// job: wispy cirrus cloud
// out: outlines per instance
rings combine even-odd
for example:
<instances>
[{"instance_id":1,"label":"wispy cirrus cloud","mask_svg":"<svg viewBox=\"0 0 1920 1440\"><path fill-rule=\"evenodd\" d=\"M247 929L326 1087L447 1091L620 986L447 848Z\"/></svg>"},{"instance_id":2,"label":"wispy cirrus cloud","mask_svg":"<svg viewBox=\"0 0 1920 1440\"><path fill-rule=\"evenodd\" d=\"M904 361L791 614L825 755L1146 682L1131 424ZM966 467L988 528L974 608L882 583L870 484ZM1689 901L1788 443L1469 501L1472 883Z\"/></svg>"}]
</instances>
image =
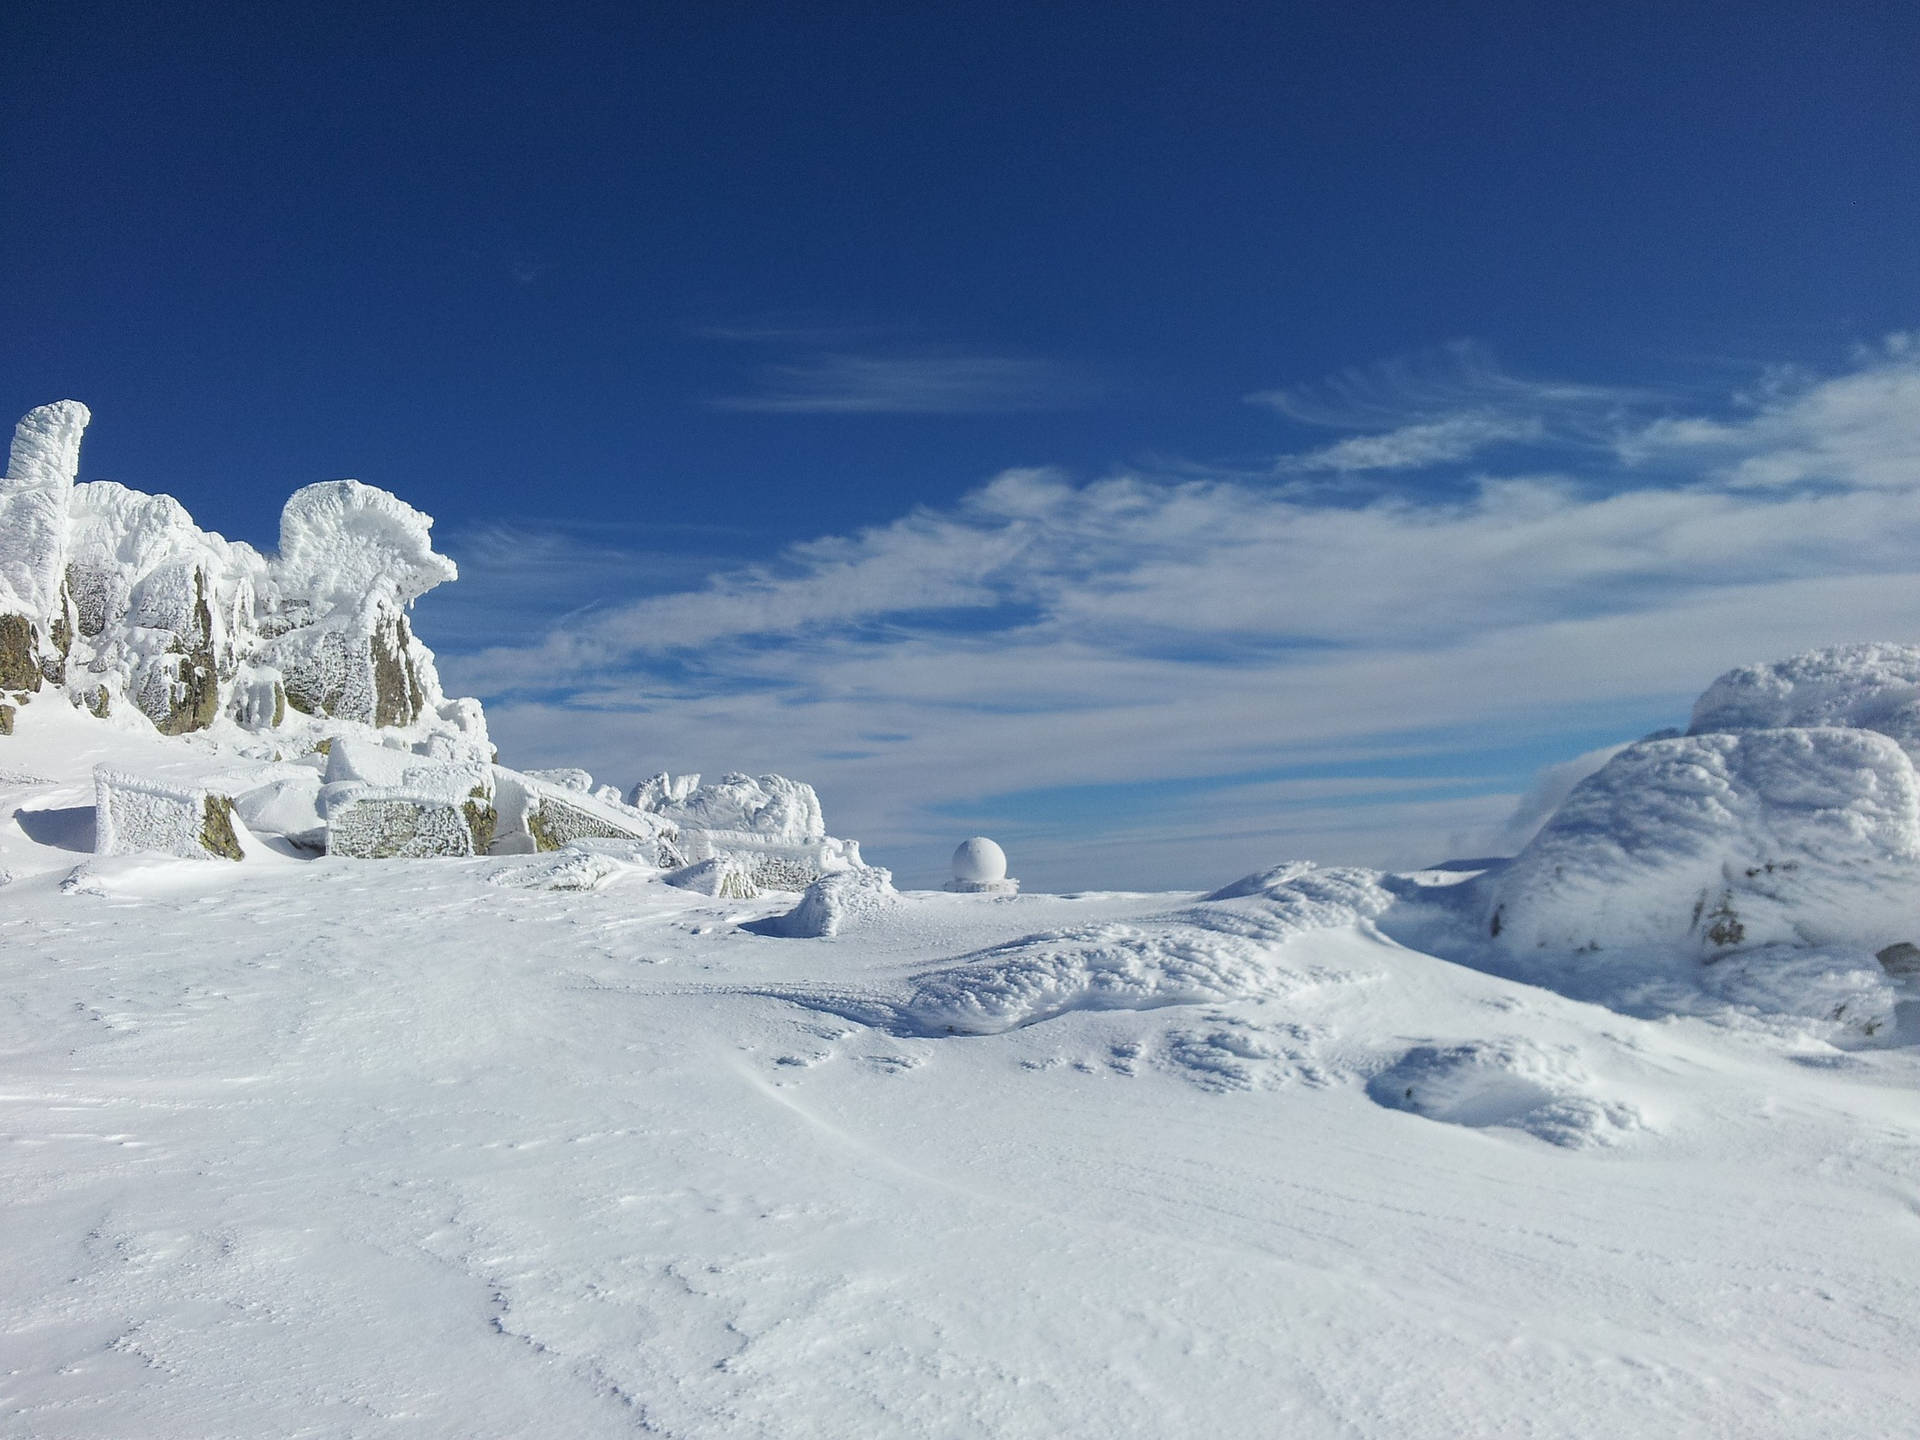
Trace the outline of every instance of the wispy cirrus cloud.
<instances>
[{"instance_id":1,"label":"wispy cirrus cloud","mask_svg":"<svg viewBox=\"0 0 1920 1440\"><path fill-rule=\"evenodd\" d=\"M836 824L870 842L882 861L931 863L972 815L1011 833L1040 883L1208 884L1281 853L1401 864L1496 843L1516 794L1537 765L1683 717L1687 699L1723 668L1820 644L1920 634L1920 357L1898 340L1841 374L1806 377L1685 414L1606 391L1607 442L1598 423L1561 447L1562 465L1335 503L1269 480L1135 471L1080 485L1049 469L1007 472L947 509L925 510L711 575L701 585L600 608L529 644L448 657L449 679L482 692L504 747L605 769L622 781L657 768L772 767L819 782ZM1455 461L1459 448L1441 438L1401 449L1402 475ZM1571 386L1535 411L1549 442L1559 435ZM1392 426L1376 386L1377 440L1433 419Z\"/></svg>"},{"instance_id":2,"label":"wispy cirrus cloud","mask_svg":"<svg viewBox=\"0 0 1920 1440\"><path fill-rule=\"evenodd\" d=\"M1519 377L1504 370L1483 345L1460 340L1440 349L1348 369L1317 383L1258 392L1245 398L1301 425L1357 432L1348 438L1279 459L1276 470L1353 474L1371 471L1402 471L1465 461L1500 445L1604 446L1636 410L1662 397L1656 391Z\"/></svg>"},{"instance_id":3,"label":"wispy cirrus cloud","mask_svg":"<svg viewBox=\"0 0 1920 1440\"><path fill-rule=\"evenodd\" d=\"M1092 385L1063 366L1047 360L1003 355L952 353L887 354L823 353L756 368L751 390L712 399L707 404L719 410L775 414L873 415L878 414L959 415L1066 409L1087 403L1096 392Z\"/></svg>"},{"instance_id":4,"label":"wispy cirrus cloud","mask_svg":"<svg viewBox=\"0 0 1920 1440\"><path fill-rule=\"evenodd\" d=\"M1098 398L1099 388L1089 377L1049 358L923 343L900 327L805 314L783 314L692 326L695 337L758 351L761 357L745 367L739 390L707 399L709 409L749 413L804 415L949 415L1036 412L1076 408Z\"/></svg>"}]
</instances>

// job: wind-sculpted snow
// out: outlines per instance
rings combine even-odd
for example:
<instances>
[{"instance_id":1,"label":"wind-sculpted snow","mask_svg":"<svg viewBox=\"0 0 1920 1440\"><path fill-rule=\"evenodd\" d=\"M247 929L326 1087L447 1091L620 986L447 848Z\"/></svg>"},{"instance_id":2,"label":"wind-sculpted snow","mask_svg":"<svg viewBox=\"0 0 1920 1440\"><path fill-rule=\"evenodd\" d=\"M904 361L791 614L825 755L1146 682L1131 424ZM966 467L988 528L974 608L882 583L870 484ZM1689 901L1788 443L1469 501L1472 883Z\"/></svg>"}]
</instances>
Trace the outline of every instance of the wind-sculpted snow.
<instances>
[{"instance_id":1,"label":"wind-sculpted snow","mask_svg":"<svg viewBox=\"0 0 1920 1440\"><path fill-rule=\"evenodd\" d=\"M748 927L762 934L786 938L831 938L849 929L871 924L900 905L890 872L880 867L860 866L824 874L807 887L798 905L785 914L753 923Z\"/></svg>"},{"instance_id":2,"label":"wind-sculpted snow","mask_svg":"<svg viewBox=\"0 0 1920 1440\"><path fill-rule=\"evenodd\" d=\"M906 1022L926 1033L992 1034L1079 1010L1135 1010L1285 995L1354 978L1287 952L1285 943L1311 931L1359 925L1382 912L1393 900L1375 872L1352 869L1321 870L1296 863L1251 877L1188 909L1136 924L1098 924L1024 938L918 977L900 1013Z\"/></svg>"},{"instance_id":3,"label":"wind-sculpted snow","mask_svg":"<svg viewBox=\"0 0 1920 1440\"><path fill-rule=\"evenodd\" d=\"M1511 1127L1568 1149L1608 1144L1646 1125L1642 1113L1633 1104L1604 1098L1573 1048L1550 1049L1519 1036L1451 1045L1417 1045L1369 1082L1368 1094L1379 1104L1442 1122L1476 1128Z\"/></svg>"},{"instance_id":4,"label":"wind-sculpted snow","mask_svg":"<svg viewBox=\"0 0 1920 1440\"><path fill-rule=\"evenodd\" d=\"M295 492L284 505L280 525L280 549L274 565L275 579L284 594L311 606L316 620L340 611L368 621L381 608L400 608L441 583L457 579L455 563L432 550L431 518L389 493L350 479L311 484Z\"/></svg>"},{"instance_id":5,"label":"wind-sculpted snow","mask_svg":"<svg viewBox=\"0 0 1920 1440\"><path fill-rule=\"evenodd\" d=\"M1920 645L1858 644L1808 652L1777 663L1739 668L1719 677L1695 703L1689 734L1794 727L1838 727L1873 730L1897 740L1910 756L1920 758Z\"/></svg>"}]
</instances>

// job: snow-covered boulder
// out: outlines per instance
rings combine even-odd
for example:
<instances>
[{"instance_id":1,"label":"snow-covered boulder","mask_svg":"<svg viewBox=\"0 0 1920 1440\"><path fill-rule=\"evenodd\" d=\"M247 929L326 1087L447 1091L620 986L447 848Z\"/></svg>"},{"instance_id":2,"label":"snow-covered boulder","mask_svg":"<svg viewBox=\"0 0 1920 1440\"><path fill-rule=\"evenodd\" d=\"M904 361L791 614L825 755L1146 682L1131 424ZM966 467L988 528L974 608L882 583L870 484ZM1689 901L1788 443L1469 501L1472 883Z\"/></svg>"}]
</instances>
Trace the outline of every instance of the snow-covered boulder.
<instances>
[{"instance_id":1,"label":"snow-covered boulder","mask_svg":"<svg viewBox=\"0 0 1920 1440\"><path fill-rule=\"evenodd\" d=\"M1691 734L1631 744L1577 787L1514 862L1478 883L1487 935L1510 954L1594 969L1619 953L1680 965L1763 951L1776 962L1795 947L1865 956L1920 939L1920 782L1911 748L1920 737L1920 647L1857 644L1731 672L1714 682L1695 707ZM1867 973L1872 966L1849 961L1841 969Z\"/></svg>"},{"instance_id":2,"label":"snow-covered boulder","mask_svg":"<svg viewBox=\"0 0 1920 1440\"><path fill-rule=\"evenodd\" d=\"M232 823L233 809L231 799L203 786L182 785L101 768L95 771L95 853L104 856L151 852L190 858L242 860L244 856Z\"/></svg>"},{"instance_id":3,"label":"snow-covered boulder","mask_svg":"<svg viewBox=\"0 0 1920 1440\"><path fill-rule=\"evenodd\" d=\"M734 857L712 857L673 870L664 877L666 883L714 898L746 900L756 898L759 892L747 867Z\"/></svg>"},{"instance_id":4,"label":"snow-covered boulder","mask_svg":"<svg viewBox=\"0 0 1920 1440\"><path fill-rule=\"evenodd\" d=\"M628 796L629 805L670 820L680 832L682 851L691 862L715 857L734 860L747 871L757 889L804 890L821 876L862 866L858 843L828 836L819 799L810 785L772 774L755 777L735 772L712 784L702 784L700 774L673 776L663 773L635 786Z\"/></svg>"},{"instance_id":5,"label":"snow-covered boulder","mask_svg":"<svg viewBox=\"0 0 1920 1440\"><path fill-rule=\"evenodd\" d=\"M798 905L786 914L754 923L750 928L764 934L788 938L829 938L852 926L876 919L899 907L900 901L889 871L881 867L861 866L825 874L808 886Z\"/></svg>"},{"instance_id":6,"label":"snow-covered boulder","mask_svg":"<svg viewBox=\"0 0 1920 1440\"><path fill-rule=\"evenodd\" d=\"M341 737L332 744L317 804L327 823L328 853L363 858L462 856L485 853L494 839L498 821L493 768L482 763L438 760L395 748Z\"/></svg>"},{"instance_id":7,"label":"snow-covered boulder","mask_svg":"<svg viewBox=\"0 0 1920 1440\"><path fill-rule=\"evenodd\" d=\"M356 785L349 793L330 796L327 807L327 854L363 859L462 857L480 853L470 815L463 803L412 790Z\"/></svg>"},{"instance_id":8,"label":"snow-covered boulder","mask_svg":"<svg viewBox=\"0 0 1920 1440\"><path fill-rule=\"evenodd\" d=\"M630 805L666 816L684 829L750 835L766 840L796 844L824 838L827 834L820 801L810 785L771 774L754 777L738 772L726 774L718 783L702 784L700 774L673 776L662 773L635 786L627 799Z\"/></svg>"},{"instance_id":9,"label":"snow-covered boulder","mask_svg":"<svg viewBox=\"0 0 1920 1440\"><path fill-rule=\"evenodd\" d=\"M662 816L576 789L567 788L506 767L493 766L499 835L508 847L552 852L576 841L602 839L632 842L659 868L677 868L687 862L676 825Z\"/></svg>"}]
</instances>

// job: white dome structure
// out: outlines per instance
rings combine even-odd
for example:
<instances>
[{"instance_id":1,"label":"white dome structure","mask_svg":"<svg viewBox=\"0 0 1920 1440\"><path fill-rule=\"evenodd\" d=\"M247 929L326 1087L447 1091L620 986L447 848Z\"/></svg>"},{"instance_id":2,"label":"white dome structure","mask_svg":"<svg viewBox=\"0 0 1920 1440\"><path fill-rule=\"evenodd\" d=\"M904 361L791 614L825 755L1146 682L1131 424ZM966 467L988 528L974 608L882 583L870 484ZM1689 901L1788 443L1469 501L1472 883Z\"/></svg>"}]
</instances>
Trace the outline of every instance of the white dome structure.
<instances>
[{"instance_id":1,"label":"white dome structure","mask_svg":"<svg viewBox=\"0 0 1920 1440\"><path fill-rule=\"evenodd\" d=\"M963 841L954 852L953 861L954 878L945 886L949 891L960 893L979 893L1009 895L1018 892L1018 881L1007 877L1007 860L1004 852L996 842L984 836L975 836Z\"/></svg>"}]
</instances>

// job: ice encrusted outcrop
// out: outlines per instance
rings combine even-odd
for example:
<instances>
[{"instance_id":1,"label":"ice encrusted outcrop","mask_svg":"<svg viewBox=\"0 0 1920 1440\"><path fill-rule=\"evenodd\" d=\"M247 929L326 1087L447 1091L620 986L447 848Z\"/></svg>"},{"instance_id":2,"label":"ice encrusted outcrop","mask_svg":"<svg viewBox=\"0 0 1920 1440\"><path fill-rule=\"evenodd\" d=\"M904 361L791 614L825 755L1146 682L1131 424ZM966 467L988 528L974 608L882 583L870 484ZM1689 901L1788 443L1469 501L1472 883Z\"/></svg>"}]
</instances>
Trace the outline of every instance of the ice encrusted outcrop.
<instances>
[{"instance_id":1,"label":"ice encrusted outcrop","mask_svg":"<svg viewBox=\"0 0 1920 1440\"><path fill-rule=\"evenodd\" d=\"M678 827L668 818L568 784L556 784L532 774L495 766L493 770L500 836L521 850L554 851L582 841L604 840L624 842L659 868L678 868L687 862Z\"/></svg>"},{"instance_id":2,"label":"ice encrusted outcrop","mask_svg":"<svg viewBox=\"0 0 1920 1440\"><path fill-rule=\"evenodd\" d=\"M32 410L16 427L4 478L0 478L0 692L37 692L45 681L61 681L72 628L71 608L62 591L62 575L71 522L69 496L77 470L80 438L91 413L77 401L65 401ZM12 708L0 694L1 720L11 721Z\"/></svg>"},{"instance_id":3,"label":"ice encrusted outcrop","mask_svg":"<svg viewBox=\"0 0 1920 1440\"><path fill-rule=\"evenodd\" d=\"M445 697L430 652L412 635L405 612L418 594L456 575L453 564L430 547L430 519L388 493L345 479L298 490L285 505L275 556L198 528L178 501L104 481L74 484L87 407L65 401L35 409L16 428L6 479L0 483L0 691L1 729L24 697L51 685L100 716L143 717L166 735L211 731L272 732L297 751L340 732L380 730L441 758L488 759L489 749L479 702Z\"/></svg>"},{"instance_id":4,"label":"ice encrusted outcrop","mask_svg":"<svg viewBox=\"0 0 1920 1440\"><path fill-rule=\"evenodd\" d=\"M139 853L158 853L187 858L240 860L244 857L232 824L233 807L229 798L205 786L169 784L152 779L100 769L95 772L95 853L106 856Z\"/></svg>"},{"instance_id":5,"label":"ice encrusted outcrop","mask_svg":"<svg viewBox=\"0 0 1920 1440\"><path fill-rule=\"evenodd\" d=\"M1564 974L1634 965L1689 974L1700 964L1718 968L1706 989L1760 1009L1856 1019L1868 1030L1879 1028L1893 1003L1875 953L1920 937L1920 647L1880 644L1814 651L1776 664L1735 670L1715 681L1695 707L1690 734L1631 745L1582 782L1512 864L1476 883L1486 935L1521 963Z\"/></svg>"},{"instance_id":6,"label":"ice encrusted outcrop","mask_svg":"<svg viewBox=\"0 0 1920 1440\"><path fill-rule=\"evenodd\" d=\"M820 802L812 786L774 774L755 776L728 773L717 783L703 784L700 774L674 776L662 773L632 787L627 804L662 817L678 828L683 853L690 862L716 858L735 861L757 889L803 890L823 876L862 866L858 842L828 836Z\"/></svg>"}]
</instances>

